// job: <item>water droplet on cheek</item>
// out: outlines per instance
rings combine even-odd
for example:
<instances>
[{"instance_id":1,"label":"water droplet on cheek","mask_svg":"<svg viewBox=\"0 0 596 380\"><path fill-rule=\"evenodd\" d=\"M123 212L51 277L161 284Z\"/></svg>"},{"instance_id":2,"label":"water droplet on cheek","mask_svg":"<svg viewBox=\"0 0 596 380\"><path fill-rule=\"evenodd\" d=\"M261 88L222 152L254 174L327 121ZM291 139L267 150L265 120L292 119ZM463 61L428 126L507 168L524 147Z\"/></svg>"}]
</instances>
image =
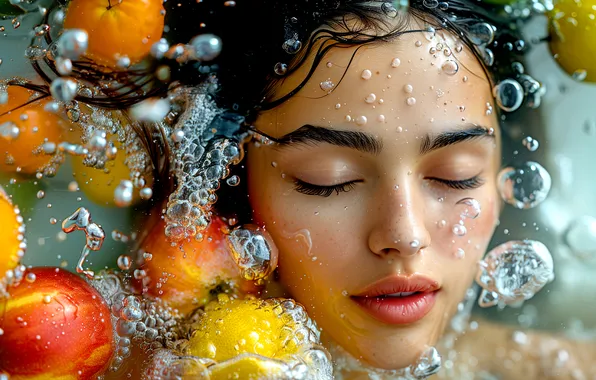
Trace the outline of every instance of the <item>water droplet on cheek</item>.
<instances>
[{"instance_id":1,"label":"water droplet on cheek","mask_svg":"<svg viewBox=\"0 0 596 380\"><path fill-rule=\"evenodd\" d=\"M372 76L372 72L370 70L366 69L364 70L363 70L361 74L361 78L365 80L369 80Z\"/></svg>"},{"instance_id":2,"label":"water droplet on cheek","mask_svg":"<svg viewBox=\"0 0 596 380\"><path fill-rule=\"evenodd\" d=\"M412 106L416 104L416 99L414 97L411 97L407 98L406 102L408 106Z\"/></svg>"},{"instance_id":3,"label":"water droplet on cheek","mask_svg":"<svg viewBox=\"0 0 596 380\"><path fill-rule=\"evenodd\" d=\"M459 236L461 237L466 235L467 231L466 227L464 225L460 224L455 224L452 229L453 233L457 236Z\"/></svg>"},{"instance_id":4,"label":"water droplet on cheek","mask_svg":"<svg viewBox=\"0 0 596 380\"><path fill-rule=\"evenodd\" d=\"M396 68L400 66L401 64L401 60L398 58L394 58L391 63L391 66L394 68Z\"/></svg>"},{"instance_id":5,"label":"water droplet on cheek","mask_svg":"<svg viewBox=\"0 0 596 380\"><path fill-rule=\"evenodd\" d=\"M442 64L441 68L444 73L448 75L454 75L458 72L459 68L459 67L456 61L452 60L448 60Z\"/></svg>"},{"instance_id":6,"label":"water droplet on cheek","mask_svg":"<svg viewBox=\"0 0 596 380\"><path fill-rule=\"evenodd\" d=\"M406 84L404 87L404 91L407 93L412 93L413 91L413 86L409 84Z\"/></svg>"}]
</instances>

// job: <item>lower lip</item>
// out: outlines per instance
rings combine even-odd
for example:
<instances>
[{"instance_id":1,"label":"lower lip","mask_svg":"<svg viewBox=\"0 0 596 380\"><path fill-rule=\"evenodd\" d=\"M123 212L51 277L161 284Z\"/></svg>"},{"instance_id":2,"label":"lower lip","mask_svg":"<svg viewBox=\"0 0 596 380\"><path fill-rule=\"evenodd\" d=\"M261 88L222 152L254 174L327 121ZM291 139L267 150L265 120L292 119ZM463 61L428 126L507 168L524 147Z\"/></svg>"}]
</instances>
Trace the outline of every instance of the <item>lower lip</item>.
<instances>
[{"instance_id":1,"label":"lower lip","mask_svg":"<svg viewBox=\"0 0 596 380\"><path fill-rule=\"evenodd\" d=\"M406 324L413 323L421 319L428 314L434 305L437 292L430 292L418 293L405 297L351 297L355 302L374 318L384 323L391 324Z\"/></svg>"}]
</instances>

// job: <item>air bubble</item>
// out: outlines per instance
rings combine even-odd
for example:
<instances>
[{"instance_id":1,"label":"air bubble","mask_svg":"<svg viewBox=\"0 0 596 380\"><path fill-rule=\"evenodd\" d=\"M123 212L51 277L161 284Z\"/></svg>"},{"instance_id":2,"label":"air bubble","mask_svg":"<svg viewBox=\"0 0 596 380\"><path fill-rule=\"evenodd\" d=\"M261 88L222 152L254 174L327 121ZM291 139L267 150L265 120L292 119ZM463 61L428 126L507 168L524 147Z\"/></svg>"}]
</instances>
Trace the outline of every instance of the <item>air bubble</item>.
<instances>
[{"instance_id":1,"label":"air bubble","mask_svg":"<svg viewBox=\"0 0 596 380\"><path fill-rule=\"evenodd\" d=\"M288 69L288 68L287 64L279 62L275 64L274 68L274 72L278 75L282 76L286 74Z\"/></svg>"},{"instance_id":2,"label":"air bubble","mask_svg":"<svg viewBox=\"0 0 596 380\"><path fill-rule=\"evenodd\" d=\"M190 46L192 47L193 53L194 58L200 61L210 61L218 57L222 50L222 42L220 38L212 34L203 34L195 37L190 41Z\"/></svg>"},{"instance_id":3,"label":"air bubble","mask_svg":"<svg viewBox=\"0 0 596 380\"><path fill-rule=\"evenodd\" d=\"M234 175L230 177L226 180L226 183L230 186L235 187L233 186L237 186L240 184L240 180L239 176L235 175Z\"/></svg>"},{"instance_id":4,"label":"air bubble","mask_svg":"<svg viewBox=\"0 0 596 380\"><path fill-rule=\"evenodd\" d=\"M500 172L498 178L498 186L502 199L513 206L519 209L529 209L537 206L545 200L551 188L551 178L549 173L539 164L535 162L529 161L518 167L507 167Z\"/></svg>"},{"instance_id":5,"label":"air bubble","mask_svg":"<svg viewBox=\"0 0 596 380\"><path fill-rule=\"evenodd\" d=\"M63 58L71 60L77 60L87 51L88 45L88 35L86 31L82 29L70 29L64 31L57 41L56 46L57 56Z\"/></svg>"},{"instance_id":6,"label":"air bubble","mask_svg":"<svg viewBox=\"0 0 596 380\"><path fill-rule=\"evenodd\" d=\"M115 204L119 207L126 207L130 205L133 199L133 183L129 180L122 180L115 190L114 193L114 200Z\"/></svg>"},{"instance_id":7,"label":"air bubble","mask_svg":"<svg viewBox=\"0 0 596 380\"><path fill-rule=\"evenodd\" d=\"M536 151L539 147L539 142L533 138L529 136L527 136L522 140L522 144L530 151L532 152Z\"/></svg>"},{"instance_id":8,"label":"air bubble","mask_svg":"<svg viewBox=\"0 0 596 380\"><path fill-rule=\"evenodd\" d=\"M503 110L507 112L512 112L516 110L520 107L523 102L524 96L524 92L522 86L516 81L512 79L505 79L495 86L493 93L496 100L498 106Z\"/></svg>"},{"instance_id":9,"label":"air bubble","mask_svg":"<svg viewBox=\"0 0 596 380\"><path fill-rule=\"evenodd\" d=\"M132 264L132 259L127 255L120 255L117 260L117 264L120 269L123 270L129 270Z\"/></svg>"},{"instance_id":10,"label":"air bubble","mask_svg":"<svg viewBox=\"0 0 596 380\"><path fill-rule=\"evenodd\" d=\"M78 84L73 79L67 78L60 78L60 77L53 80L50 86L50 90L52 97L56 100L60 102L68 103L73 100L76 94L78 88Z\"/></svg>"}]
</instances>

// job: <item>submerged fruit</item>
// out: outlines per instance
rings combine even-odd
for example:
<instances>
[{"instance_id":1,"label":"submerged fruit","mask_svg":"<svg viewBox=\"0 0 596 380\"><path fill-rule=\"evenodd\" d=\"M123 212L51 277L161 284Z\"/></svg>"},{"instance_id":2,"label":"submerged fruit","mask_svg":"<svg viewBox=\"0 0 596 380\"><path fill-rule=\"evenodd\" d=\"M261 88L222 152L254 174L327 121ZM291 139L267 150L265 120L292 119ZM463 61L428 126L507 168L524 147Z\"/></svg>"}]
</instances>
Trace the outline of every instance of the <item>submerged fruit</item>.
<instances>
[{"instance_id":1,"label":"submerged fruit","mask_svg":"<svg viewBox=\"0 0 596 380\"><path fill-rule=\"evenodd\" d=\"M0 251L0 280L5 277L6 272L13 269L18 265L19 261L23 254L24 242L24 228L23 221L18 208L13 205L4 190L0 186L0 243L2 246L2 251Z\"/></svg>"},{"instance_id":2,"label":"submerged fruit","mask_svg":"<svg viewBox=\"0 0 596 380\"><path fill-rule=\"evenodd\" d=\"M227 226L220 218L214 217L209 227L203 233L203 239L199 241L194 239L173 246L164 234L165 224L162 220L155 225L142 244L143 254L151 259L145 259L142 268L146 273L149 281L145 286L151 295L158 297L183 313L187 313L205 304L214 298L219 292L243 293L257 290L253 282L244 280L237 265L231 255L225 237Z\"/></svg>"},{"instance_id":3,"label":"submerged fruit","mask_svg":"<svg viewBox=\"0 0 596 380\"><path fill-rule=\"evenodd\" d=\"M88 35L88 47L86 56L99 64L114 68L119 67L124 68L128 65L138 63L150 52L151 46L161 38L163 32L165 13L162 0L72 0L69 5L64 24L64 29L84 29Z\"/></svg>"},{"instance_id":4,"label":"submerged fruit","mask_svg":"<svg viewBox=\"0 0 596 380\"><path fill-rule=\"evenodd\" d=\"M308 316L302 306L289 299L271 299L263 300L252 298L241 300L221 295L218 300L208 304L200 315L185 349L185 354L212 360L216 363L208 367L211 380L236 378L257 379L279 379L294 378L297 372L309 379L331 378L331 366L326 351L319 346L319 333L316 326Z\"/></svg>"},{"instance_id":5,"label":"submerged fruit","mask_svg":"<svg viewBox=\"0 0 596 380\"><path fill-rule=\"evenodd\" d=\"M106 369L115 347L110 310L100 294L79 276L58 268L45 268L39 267L27 270L24 280L19 284L8 288L9 298L0 303L0 327L4 331L0 336L0 370L9 374L11 379L91 379L100 374Z\"/></svg>"},{"instance_id":6,"label":"submerged fruit","mask_svg":"<svg viewBox=\"0 0 596 380\"><path fill-rule=\"evenodd\" d=\"M596 0L584 0L580 1L570 0L561 0L556 2L553 10L549 13L551 36L549 46L557 61L564 70L578 80L596 82L596 38Z\"/></svg>"},{"instance_id":7,"label":"submerged fruit","mask_svg":"<svg viewBox=\"0 0 596 380\"><path fill-rule=\"evenodd\" d=\"M46 98L26 105L33 93L21 87L8 86L8 102L0 106L0 168L3 172L14 173L33 174L40 170L49 163L52 157L41 152L40 147L45 142L58 143L62 142L63 133L68 123L58 115L45 110L44 106L52 99Z\"/></svg>"}]
</instances>

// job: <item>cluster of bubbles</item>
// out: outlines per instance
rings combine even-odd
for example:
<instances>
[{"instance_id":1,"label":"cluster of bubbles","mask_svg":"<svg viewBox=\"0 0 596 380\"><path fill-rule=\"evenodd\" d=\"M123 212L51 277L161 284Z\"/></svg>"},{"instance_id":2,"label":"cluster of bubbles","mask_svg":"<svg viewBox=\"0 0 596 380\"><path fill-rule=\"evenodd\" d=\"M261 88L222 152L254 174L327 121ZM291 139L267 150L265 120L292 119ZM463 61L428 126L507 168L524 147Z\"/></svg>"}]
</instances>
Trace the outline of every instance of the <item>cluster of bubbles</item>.
<instances>
[{"instance_id":1,"label":"cluster of bubbles","mask_svg":"<svg viewBox=\"0 0 596 380\"><path fill-rule=\"evenodd\" d=\"M503 244L491 250L479 264L480 270L477 276L476 281L483 289L479 299L479 305L483 307L512 305L516 306L531 298L545 285L554 279L554 270L552 257L548 249L540 242L529 240L522 241L511 241Z\"/></svg>"},{"instance_id":2,"label":"cluster of bubbles","mask_svg":"<svg viewBox=\"0 0 596 380\"><path fill-rule=\"evenodd\" d=\"M166 228L166 237L177 241L190 238L202 239L201 231L208 227L210 216L210 209L217 199L215 192L220 187L220 181L229 175L229 166L238 163L242 157L242 149L239 142L229 139L211 139L207 134L214 134L219 131L209 130L211 122L220 112L211 99L203 91L195 89L186 89L180 97L186 107L170 134L173 147L170 159L172 170L177 182L177 188L169 197L165 214Z\"/></svg>"},{"instance_id":3,"label":"cluster of bubbles","mask_svg":"<svg viewBox=\"0 0 596 380\"><path fill-rule=\"evenodd\" d=\"M112 324L115 326L117 350L110 364L110 370L115 372L119 369L126 358L130 356L133 344L138 344L140 348L149 353L164 348L177 340L180 334L180 317L176 311L163 305L159 300L152 300L145 297L141 298L134 294L133 290L126 286L126 277L121 274L106 272L102 271L88 281L96 288L110 307Z\"/></svg>"}]
</instances>

